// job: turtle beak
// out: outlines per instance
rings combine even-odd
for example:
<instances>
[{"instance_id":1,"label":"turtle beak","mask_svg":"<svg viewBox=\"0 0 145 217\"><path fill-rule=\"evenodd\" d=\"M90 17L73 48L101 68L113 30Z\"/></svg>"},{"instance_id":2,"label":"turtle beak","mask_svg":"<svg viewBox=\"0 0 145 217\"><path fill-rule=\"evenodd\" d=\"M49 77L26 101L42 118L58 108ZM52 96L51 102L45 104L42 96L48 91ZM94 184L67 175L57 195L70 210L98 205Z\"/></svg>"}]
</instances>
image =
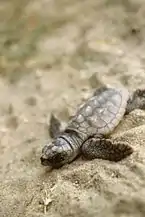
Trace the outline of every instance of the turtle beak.
<instances>
[{"instance_id":1,"label":"turtle beak","mask_svg":"<svg viewBox=\"0 0 145 217\"><path fill-rule=\"evenodd\" d=\"M42 156L40 159L41 163L41 165L46 166L47 166L47 163L46 158L45 160Z\"/></svg>"},{"instance_id":2,"label":"turtle beak","mask_svg":"<svg viewBox=\"0 0 145 217\"><path fill-rule=\"evenodd\" d=\"M42 155L40 159L41 163L41 165L45 166L49 166L49 162L47 158L46 159L45 155Z\"/></svg>"}]
</instances>

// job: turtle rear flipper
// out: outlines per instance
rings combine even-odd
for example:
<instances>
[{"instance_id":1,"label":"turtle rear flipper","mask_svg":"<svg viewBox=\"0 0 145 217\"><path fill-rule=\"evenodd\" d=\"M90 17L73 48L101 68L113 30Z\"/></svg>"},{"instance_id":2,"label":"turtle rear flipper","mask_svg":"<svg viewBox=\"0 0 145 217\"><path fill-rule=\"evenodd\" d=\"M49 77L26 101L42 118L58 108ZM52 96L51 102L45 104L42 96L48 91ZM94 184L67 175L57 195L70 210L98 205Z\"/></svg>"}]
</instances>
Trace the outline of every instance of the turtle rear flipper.
<instances>
[{"instance_id":1,"label":"turtle rear flipper","mask_svg":"<svg viewBox=\"0 0 145 217\"><path fill-rule=\"evenodd\" d=\"M95 159L95 158L107 160L116 162L121 160L124 158L125 158L133 153L133 149L128 144L119 142L114 142L109 139L102 138L97 137L97 138L94 137L87 140L86 141L82 146L82 153L85 158L89 160Z\"/></svg>"},{"instance_id":2,"label":"turtle rear flipper","mask_svg":"<svg viewBox=\"0 0 145 217\"><path fill-rule=\"evenodd\" d=\"M134 91L130 97L127 103L126 112L125 114L129 114L130 112L136 109L138 109L145 110L145 89L138 89Z\"/></svg>"}]
</instances>

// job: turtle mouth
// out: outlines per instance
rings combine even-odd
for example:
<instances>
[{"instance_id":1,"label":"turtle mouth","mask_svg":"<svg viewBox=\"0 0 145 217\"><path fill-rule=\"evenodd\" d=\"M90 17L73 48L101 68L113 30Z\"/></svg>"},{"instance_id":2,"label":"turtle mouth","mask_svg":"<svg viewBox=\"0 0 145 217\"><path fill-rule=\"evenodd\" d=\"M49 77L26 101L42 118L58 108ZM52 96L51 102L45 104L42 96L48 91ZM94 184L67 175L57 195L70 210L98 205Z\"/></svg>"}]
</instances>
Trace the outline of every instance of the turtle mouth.
<instances>
[{"instance_id":1,"label":"turtle mouth","mask_svg":"<svg viewBox=\"0 0 145 217\"><path fill-rule=\"evenodd\" d=\"M49 163L48 159L42 157L40 158L41 164L41 165L46 166L50 166L50 161Z\"/></svg>"},{"instance_id":2,"label":"turtle mouth","mask_svg":"<svg viewBox=\"0 0 145 217\"><path fill-rule=\"evenodd\" d=\"M46 167L47 166L51 168L56 168L57 169L63 166L63 163L57 163L51 162L47 159L42 157L40 158L41 164L41 165Z\"/></svg>"}]
</instances>

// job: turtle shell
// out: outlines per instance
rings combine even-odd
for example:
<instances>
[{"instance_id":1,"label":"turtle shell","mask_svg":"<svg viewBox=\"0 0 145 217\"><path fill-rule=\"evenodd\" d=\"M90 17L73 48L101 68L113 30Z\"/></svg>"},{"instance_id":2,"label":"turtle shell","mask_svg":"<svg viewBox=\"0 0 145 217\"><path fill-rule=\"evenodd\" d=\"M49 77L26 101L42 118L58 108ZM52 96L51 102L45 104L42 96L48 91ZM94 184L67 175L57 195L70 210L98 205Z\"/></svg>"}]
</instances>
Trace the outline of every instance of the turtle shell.
<instances>
[{"instance_id":1,"label":"turtle shell","mask_svg":"<svg viewBox=\"0 0 145 217\"><path fill-rule=\"evenodd\" d=\"M110 134L119 123L123 117L126 109L128 98L129 100L129 93L127 89L123 88L107 88L103 90L105 91L97 91L95 95L88 99L85 103L80 106L76 113L72 118L68 124L67 130L68 129L75 130L83 134L87 137L92 135L93 134L101 134L105 135Z\"/></svg>"}]
</instances>

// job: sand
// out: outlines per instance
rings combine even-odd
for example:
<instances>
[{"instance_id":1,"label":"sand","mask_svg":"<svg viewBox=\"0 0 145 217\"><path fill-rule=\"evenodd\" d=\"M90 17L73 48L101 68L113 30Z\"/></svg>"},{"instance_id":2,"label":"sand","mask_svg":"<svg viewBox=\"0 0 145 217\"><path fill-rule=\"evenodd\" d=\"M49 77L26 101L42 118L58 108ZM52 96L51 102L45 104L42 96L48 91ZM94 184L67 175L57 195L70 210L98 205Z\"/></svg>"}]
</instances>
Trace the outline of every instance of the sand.
<instances>
[{"instance_id":1,"label":"sand","mask_svg":"<svg viewBox=\"0 0 145 217\"><path fill-rule=\"evenodd\" d=\"M67 0L57 1L47 0L37 1L24 1L23 4L16 0L11 2L5 1L0 3L0 11L1 26L3 33L1 40L0 73L0 171L0 217L42 217L46 216L55 217L145 217L145 111L136 110L125 117L111 136L118 141L126 141L133 147L134 153L129 157L117 163L101 160L85 161L80 158L70 164L51 171L45 167L41 166L40 161L41 150L46 141L50 139L48 130L51 111L60 118L65 125L70 117L75 111L78 105L90 96L94 89L104 84L124 85L131 91L137 88L145 88L145 63L144 18L145 8L144 1L97 1L93 0L87 1L76 0L72 1ZM7 15L6 20L2 18Z\"/></svg>"}]
</instances>

